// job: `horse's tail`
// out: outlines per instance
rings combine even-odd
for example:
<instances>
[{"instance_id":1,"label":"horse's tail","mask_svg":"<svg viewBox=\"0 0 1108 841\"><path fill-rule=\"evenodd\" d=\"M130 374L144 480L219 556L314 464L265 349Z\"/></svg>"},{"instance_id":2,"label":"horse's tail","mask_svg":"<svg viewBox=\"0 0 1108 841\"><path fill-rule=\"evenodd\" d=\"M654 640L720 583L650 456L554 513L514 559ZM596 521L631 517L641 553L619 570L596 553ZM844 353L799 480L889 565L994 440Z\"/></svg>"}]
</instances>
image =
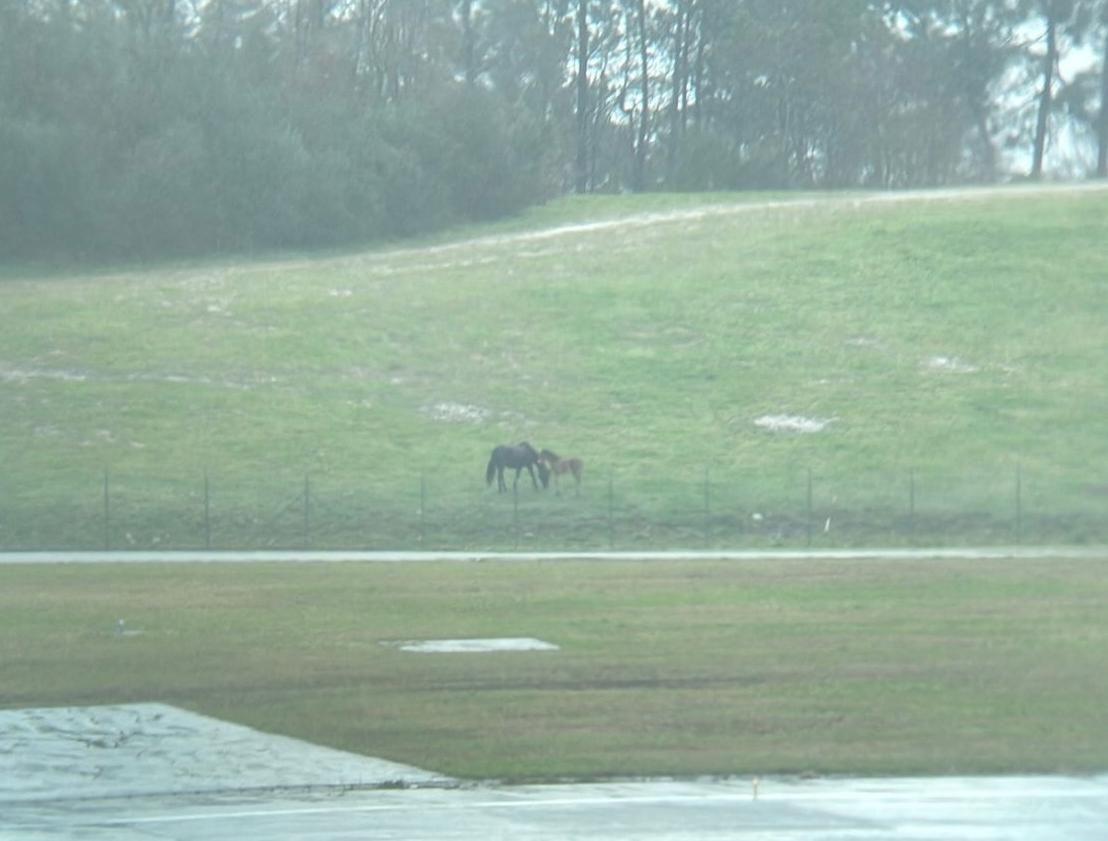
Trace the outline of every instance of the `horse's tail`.
<instances>
[{"instance_id":1,"label":"horse's tail","mask_svg":"<svg viewBox=\"0 0 1108 841\"><path fill-rule=\"evenodd\" d=\"M496 470L495 457L491 457L488 464L486 474L486 484L491 486Z\"/></svg>"}]
</instances>

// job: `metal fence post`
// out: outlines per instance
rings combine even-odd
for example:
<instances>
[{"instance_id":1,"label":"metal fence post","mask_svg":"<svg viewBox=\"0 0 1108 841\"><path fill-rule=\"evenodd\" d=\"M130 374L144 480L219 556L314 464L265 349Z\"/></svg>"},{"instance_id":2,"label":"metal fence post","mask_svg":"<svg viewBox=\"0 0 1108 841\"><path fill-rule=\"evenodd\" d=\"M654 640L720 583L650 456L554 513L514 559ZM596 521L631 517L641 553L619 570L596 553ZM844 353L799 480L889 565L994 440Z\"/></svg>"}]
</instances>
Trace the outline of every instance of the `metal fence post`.
<instances>
[{"instance_id":1,"label":"metal fence post","mask_svg":"<svg viewBox=\"0 0 1108 841\"><path fill-rule=\"evenodd\" d=\"M810 548L812 544L813 501L813 481L811 468L807 468L807 473L806 536L806 545Z\"/></svg>"},{"instance_id":2,"label":"metal fence post","mask_svg":"<svg viewBox=\"0 0 1108 841\"><path fill-rule=\"evenodd\" d=\"M614 550L614 479L610 473L608 483L607 503L608 525L608 541L610 550Z\"/></svg>"},{"instance_id":3,"label":"metal fence post","mask_svg":"<svg viewBox=\"0 0 1108 841\"><path fill-rule=\"evenodd\" d=\"M704 490L704 542L706 547L711 545L711 517L710 494L710 467L705 467Z\"/></svg>"},{"instance_id":4,"label":"metal fence post","mask_svg":"<svg viewBox=\"0 0 1108 841\"><path fill-rule=\"evenodd\" d=\"M1021 465L1018 461L1016 465L1015 488L1015 536L1017 544L1022 542L1022 484Z\"/></svg>"},{"instance_id":5,"label":"metal fence post","mask_svg":"<svg viewBox=\"0 0 1108 841\"><path fill-rule=\"evenodd\" d=\"M419 543L421 548L425 548L426 532L426 520L425 516L426 502L426 478L424 474L421 474L420 479L419 533Z\"/></svg>"},{"instance_id":6,"label":"metal fence post","mask_svg":"<svg viewBox=\"0 0 1108 841\"><path fill-rule=\"evenodd\" d=\"M518 551L519 547L519 511L518 488L518 483L513 484L512 495L513 493L513 527L514 549Z\"/></svg>"},{"instance_id":7,"label":"metal fence post","mask_svg":"<svg viewBox=\"0 0 1108 841\"><path fill-rule=\"evenodd\" d=\"M110 479L109 468L105 467L104 471L103 494L104 520L104 545L105 551L111 551L111 523L110 500Z\"/></svg>"},{"instance_id":8,"label":"metal fence post","mask_svg":"<svg viewBox=\"0 0 1108 841\"><path fill-rule=\"evenodd\" d=\"M914 543L915 537L915 471L913 467L909 472L909 517L908 528L910 541Z\"/></svg>"},{"instance_id":9,"label":"metal fence post","mask_svg":"<svg viewBox=\"0 0 1108 841\"><path fill-rule=\"evenodd\" d=\"M304 520L303 524L304 548L309 549L311 545L310 538L310 474L306 473L304 480Z\"/></svg>"}]
</instances>

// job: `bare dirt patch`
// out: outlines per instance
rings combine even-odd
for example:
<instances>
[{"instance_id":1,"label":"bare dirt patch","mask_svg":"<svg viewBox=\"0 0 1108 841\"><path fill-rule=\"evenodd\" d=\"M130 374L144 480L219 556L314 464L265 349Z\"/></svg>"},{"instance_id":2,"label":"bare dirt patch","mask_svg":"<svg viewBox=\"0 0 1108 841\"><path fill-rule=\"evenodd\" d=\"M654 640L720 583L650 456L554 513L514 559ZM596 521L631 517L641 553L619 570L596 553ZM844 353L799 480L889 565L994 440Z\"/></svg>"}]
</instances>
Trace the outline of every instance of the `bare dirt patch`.
<instances>
[{"instance_id":1,"label":"bare dirt patch","mask_svg":"<svg viewBox=\"0 0 1108 841\"><path fill-rule=\"evenodd\" d=\"M835 422L836 418L813 418L795 415L782 414L778 415L767 415L757 418L753 421L754 425L771 432L791 432L808 434L822 432L831 424Z\"/></svg>"},{"instance_id":2,"label":"bare dirt patch","mask_svg":"<svg viewBox=\"0 0 1108 841\"><path fill-rule=\"evenodd\" d=\"M976 366L956 356L934 355L927 358L922 362L922 366L928 370L961 374L977 373L980 369Z\"/></svg>"},{"instance_id":3,"label":"bare dirt patch","mask_svg":"<svg viewBox=\"0 0 1108 841\"><path fill-rule=\"evenodd\" d=\"M481 424L487 422L493 415L493 411L479 406L448 401L444 401L422 407L420 411L428 419L439 422L457 424Z\"/></svg>"},{"instance_id":4,"label":"bare dirt patch","mask_svg":"<svg viewBox=\"0 0 1108 841\"><path fill-rule=\"evenodd\" d=\"M559 646L534 638L472 638L470 639L443 639L390 641L381 643L404 651L420 653L488 653L518 651L557 651Z\"/></svg>"}]
</instances>

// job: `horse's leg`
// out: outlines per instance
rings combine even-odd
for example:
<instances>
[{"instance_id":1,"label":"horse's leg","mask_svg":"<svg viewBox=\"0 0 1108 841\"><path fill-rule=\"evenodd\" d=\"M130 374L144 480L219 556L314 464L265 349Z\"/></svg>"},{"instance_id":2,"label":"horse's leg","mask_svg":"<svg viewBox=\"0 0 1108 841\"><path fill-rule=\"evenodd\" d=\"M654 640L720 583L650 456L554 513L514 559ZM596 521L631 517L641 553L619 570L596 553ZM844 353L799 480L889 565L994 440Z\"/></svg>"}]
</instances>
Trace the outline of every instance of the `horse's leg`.
<instances>
[{"instance_id":1,"label":"horse's leg","mask_svg":"<svg viewBox=\"0 0 1108 841\"><path fill-rule=\"evenodd\" d=\"M503 465L498 465L497 468L498 492L501 493L507 491L507 487L503 477L504 467Z\"/></svg>"},{"instance_id":2,"label":"horse's leg","mask_svg":"<svg viewBox=\"0 0 1108 841\"><path fill-rule=\"evenodd\" d=\"M533 468L529 462L526 466L532 480L534 489L537 491L539 488Z\"/></svg>"}]
</instances>

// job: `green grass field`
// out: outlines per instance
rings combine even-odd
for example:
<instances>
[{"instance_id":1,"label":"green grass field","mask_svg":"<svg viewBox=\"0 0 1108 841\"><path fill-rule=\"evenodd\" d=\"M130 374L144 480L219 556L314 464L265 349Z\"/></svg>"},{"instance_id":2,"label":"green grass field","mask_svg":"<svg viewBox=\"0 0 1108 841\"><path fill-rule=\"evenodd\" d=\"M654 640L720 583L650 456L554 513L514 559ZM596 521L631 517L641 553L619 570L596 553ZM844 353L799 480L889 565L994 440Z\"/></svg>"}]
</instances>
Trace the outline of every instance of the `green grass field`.
<instances>
[{"instance_id":1,"label":"green grass field","mask_svg":"<svg viewBox=\"0 0 1108 841\"><path fill-rule=\"evenodd\" d=\"M1108 366L1104 362L1108 292L1108 191L872 203L860 197L658 196L565 199L505 225L416 246L352 254L158 267L110 273L23 275L9 267L0 281L0 548L198 547L493 548L1002 543L1103 543L1108 541ZM483 473L491 446L525 439L586 461L582 495L521 492L518 504L485 488ZM828 422L822 432L771 431L758 423L777 416Z\"/></svg>"},{"instance_id":2,"label":"green grass field","mask_svg":"<svg viewBox=\"0 0 1108 841\"><path fill-rule=\"evenodd\" d=\"M408 564L261 564L0 566L0 708L160 701L255 727L469 778L527 780L643 775L812 773L897 774L1100 772L1108 766L1108 581L1105 556L1094 560L655 562ZM530 635L557 644L559 651L461 655L408 653L380 643L395 640ZM132 634L115 634L119 617Z\"/></svg>"}]
</instances>

